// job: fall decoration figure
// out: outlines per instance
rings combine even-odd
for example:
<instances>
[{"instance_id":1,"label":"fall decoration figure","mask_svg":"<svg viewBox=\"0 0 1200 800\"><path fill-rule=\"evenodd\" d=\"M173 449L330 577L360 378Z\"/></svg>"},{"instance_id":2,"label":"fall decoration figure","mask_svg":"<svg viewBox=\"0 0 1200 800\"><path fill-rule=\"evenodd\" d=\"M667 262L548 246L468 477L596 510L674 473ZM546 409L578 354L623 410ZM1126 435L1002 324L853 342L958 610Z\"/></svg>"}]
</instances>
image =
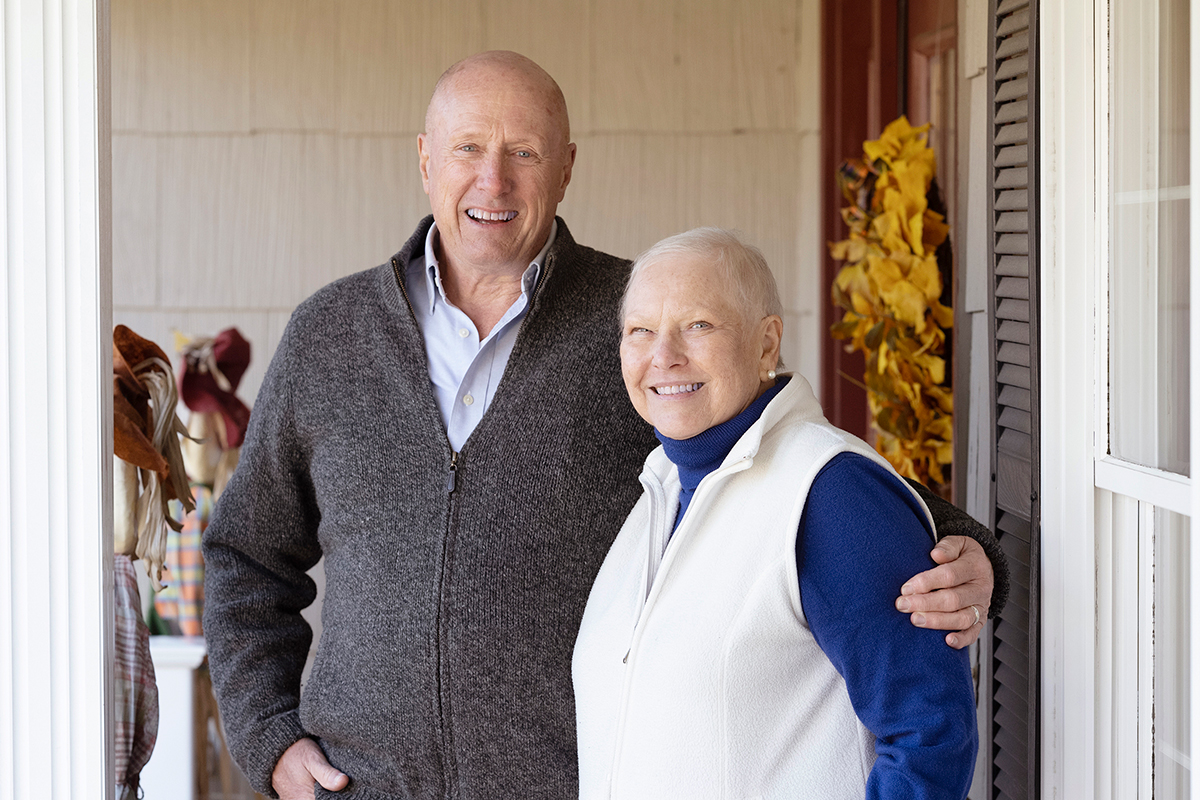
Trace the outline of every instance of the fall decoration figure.
<instances>
[{"instance_id":1,"label":"fall decoration figure","mask_svg":"<svg viewBox=\"0 0 1200 800\"><path fill-rule=\"evenodd\" d=\"M189 436L181 442L182 456L190 482L190 495L196 509L188 514L181 506L172 509L182 527L167 534L166 564L172 579L169 586L155 595L154 606L163 624L170 632L190 636L203 636L204 577L205 573L201 543L215 504L236 467L251 411L235 394L250 361L251 344L232 326L213 337L190 337L175 331L175 345L182 358L178 373L179 398L191 412L187 427Z\"/></svg>"},{"instance_id":2,"label":"fall decoration figure","mask_svg":"<svg viewBox=\"0 0 1200 800\"><path fill-rule=\"evenodd\" d=\"M238 462L239 453L249 422L250 410L235 394L250 361L251 345L234 326L220 332L214 337L189 337L176 332L176 349L183 357L179 373L179 397L192 413L188 424L190 439L183 442L183 455L189 476L197 483L210 486L214 503L222 492Z\"/></svg>"},{"instance_id":3,"label":"fall decoration figure","mask_svg":"<svg viewBox=\"0 0 1200 800\"><path fill-rule=\"evenodd\" d=\"M834 302L846 312L830 329L835 338L848 340L847 351L863 350L866 358L865 382L876 448L899 472L945 493L950 476L943 470L952 462L952 392L946 381L946 330L953 326L953 310L940 302L944 290L936 252L949 233L942 214L930 209L928 199L936 171L936 157L925 141L929 124L914 128L903 115L888 125L879 140L864 142L864 160L845 162L838 171L839 186L850 205L841 212L850 232L849 238L829 245L832 257L845 263L836 276L831 290Z\"/></svg>"},{"instance_id":4,"label":"fall decoration figure","mask_svg":"<svg viewBox=\"0 0 1200 800\"><path fill-rule=\"evenodd\" d=\"M168 510L168 501L178 499L188 511L194 509L179 443L180 436L186 436L186 430L176 414L177 395L174 374L167 356L158 346L119 324L113 331L114 475L114 541L116 553L142 558L156 590L162 590L161 575L166 553L167 529L180 529Z\"/></svg>"}]
</instances>

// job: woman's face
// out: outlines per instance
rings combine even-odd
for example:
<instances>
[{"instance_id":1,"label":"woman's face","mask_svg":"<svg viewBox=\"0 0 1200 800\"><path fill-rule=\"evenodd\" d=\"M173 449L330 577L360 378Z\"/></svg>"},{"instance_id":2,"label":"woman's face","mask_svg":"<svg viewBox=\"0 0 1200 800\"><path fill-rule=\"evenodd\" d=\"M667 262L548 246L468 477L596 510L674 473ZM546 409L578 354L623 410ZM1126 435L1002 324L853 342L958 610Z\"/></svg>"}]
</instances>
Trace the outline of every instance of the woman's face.
<instances>
[{"instance_id":1,"label":"woman's face","mask_svg":"<svg viewBox=\"0 0 1200 800\"><path fill-rule=\"evenodd\" d=\"M712 262L690 254L669 256L645 266L627 292L620 353L625 384L636 411L662 434L673 439L688 439L737 415L774 383L765 374L777 364L782 322L775 314L759 320L747 320L722 270Z\"/></svg>"}]
</instances>

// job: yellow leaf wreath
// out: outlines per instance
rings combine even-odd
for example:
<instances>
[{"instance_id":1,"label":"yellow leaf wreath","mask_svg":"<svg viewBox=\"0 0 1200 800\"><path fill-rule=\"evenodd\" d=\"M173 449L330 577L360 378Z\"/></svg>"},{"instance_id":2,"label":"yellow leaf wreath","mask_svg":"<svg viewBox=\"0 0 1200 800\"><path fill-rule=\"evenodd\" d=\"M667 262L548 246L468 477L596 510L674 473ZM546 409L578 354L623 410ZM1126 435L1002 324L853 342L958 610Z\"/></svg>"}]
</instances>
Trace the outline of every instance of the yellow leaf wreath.
<instances>
[{"instance_id":1,"label":"yellow leaf wreath","mask_svg":"<svg viewBox=\"0 0 1200 800\"><path fill-rule=\"evenodd\" d=\"M843 193L851 205L843 209L843 217L851 232L848 239L828 245L835 260L846 262L833 281L832 297L845 314L831 329L834 338L850 340L846 350L866 353L865 381L877 449L901 474L940 489L950 478L943 468L951 464L953 399L945 363L946 330L953 326L952 309L940 303L943 285L935 252L949 234L943 215L929 209L927 199L936 171L936 157L927 144L928 124L914 128L903 115L886 127L880 139L863 143L864 159L843 164L838 177Z\"/></svg>"}]
</instances>

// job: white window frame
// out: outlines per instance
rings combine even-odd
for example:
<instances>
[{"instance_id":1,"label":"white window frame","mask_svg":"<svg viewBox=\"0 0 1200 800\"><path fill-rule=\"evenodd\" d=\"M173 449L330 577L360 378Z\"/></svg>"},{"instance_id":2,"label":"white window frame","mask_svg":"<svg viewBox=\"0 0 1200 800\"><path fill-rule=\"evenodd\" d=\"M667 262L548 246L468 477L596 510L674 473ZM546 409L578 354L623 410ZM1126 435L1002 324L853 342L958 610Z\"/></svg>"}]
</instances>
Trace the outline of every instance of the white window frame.
<instances>
[{"instance_id":1,"label":"white window frame","mask_svg":"<svg viewBox=\"0 0 1200 800\"><path fill-rule=\"evenodd\" d=\"M1104 0L1064 0L1040 4L1040 260L1042 545L1041 586L1042 791L1047 798L1091 797L1102 798L1149 797L1151 792L1150 748L1138 745L1150 740L1152 654L1146 646L1153 538L1127 534L1153 524L1154 506L1190 517L1193 540L1200 526L1191 509L1200 507L1200 482L1108 456L1108 261L1110 184L1109 167L1108 3ZM1191 204L1191 218L1191 475L1200 475L1200 218L1200 203ZM1200 186L1200 1L1191 1L1191 184ZM1191 580L1191 761L1196 764L1200 743L1200 587ZM1200 578L1200 547L1191 547L1191 574ZM1091 402L1080 402L1080 387L1090 387ZM1200 778L1191 784L1191 797L1200 800Z\"/></svg>"}]
</instances>

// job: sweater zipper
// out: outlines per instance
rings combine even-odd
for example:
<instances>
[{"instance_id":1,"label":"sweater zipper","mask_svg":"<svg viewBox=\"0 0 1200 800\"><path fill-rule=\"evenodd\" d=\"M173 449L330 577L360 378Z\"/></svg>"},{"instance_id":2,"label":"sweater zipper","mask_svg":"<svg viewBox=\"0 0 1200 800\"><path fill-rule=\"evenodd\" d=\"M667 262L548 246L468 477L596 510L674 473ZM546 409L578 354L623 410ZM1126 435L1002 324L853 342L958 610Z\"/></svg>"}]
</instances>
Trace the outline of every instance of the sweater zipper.
<instances>
[{"instance_id":1,"label":"sweater zipper","mask_svg":"<svg viewBox=\"0 0 1200 800\"><path fill-rule=\"evenodd\" d=\"M437 709L443 760L443 774L446 796L451 797L455 795L453 775L456 769L449 720L446 712L447 700L444 684L445 659L442 645L444 617L444 593L447 577L448 551L453 530L454 500L459 453L452 448L446 487L447 513L447 527L441 555L438 582L438 596L433 647L435 655L435 674L437 690ZM392 257L391 264L395 280L413 319L417 318L402 275L399 258Z\"/></svg>"},{"instance_id":2,"label":"sweater zipper","mask_svg":"<svg viewBox=\"0 0 1200 800\"><path fill-rule=\"evenodd\" d=\"M451 452L446 489L448 515L446 537L441 558L441 570L439 578L438 608L436 624L437 628L435 639L436 664L438 689L438 711L442 734L443 760L445 767L445 781L447 796L454 796L452 774L454 770L453 749L449 724L445 710L447 698L444 697L443 681L444 654L442 649L443 595L447 574L448 550L453 531L454 495L456 488L459 453L451 448ZM521 321L514 344L519 341L533 310L534 302L549 273L551 256L548 254L527 310ZM416 315L402 276L399 258L392 257L391 264L396 282L414 320Z\"/></svg>"},{"instance_id":3,"label":"sweater zipper","mask_svg":"<svg viewBox=\"0 0 1200 800\"><path fill-rule=\"evenodd\" d=\"M402 275L398 258L394 257L391 260L391 264L397 285L414 319L416 318L415 312L405 286Z\"/></svg>"},{"instance_id":4,"label":"sweater zipper","mask_svg":"<svg viewBox=\"0 0 1200 800\"><path fill-rule=\"evenodd\" d=\"M440 560L435 645L437 684L437 706L440 726L446 797L456 796L455 785L456 763L449 710L450 701L446 680L447 662L443 645L446 638L444 609L446 596L445 592L448 579L449 552L453 543L455 527L455 497L459 452L452 449L446 484L447 526Z\"/></svg>"}]
</instances>

